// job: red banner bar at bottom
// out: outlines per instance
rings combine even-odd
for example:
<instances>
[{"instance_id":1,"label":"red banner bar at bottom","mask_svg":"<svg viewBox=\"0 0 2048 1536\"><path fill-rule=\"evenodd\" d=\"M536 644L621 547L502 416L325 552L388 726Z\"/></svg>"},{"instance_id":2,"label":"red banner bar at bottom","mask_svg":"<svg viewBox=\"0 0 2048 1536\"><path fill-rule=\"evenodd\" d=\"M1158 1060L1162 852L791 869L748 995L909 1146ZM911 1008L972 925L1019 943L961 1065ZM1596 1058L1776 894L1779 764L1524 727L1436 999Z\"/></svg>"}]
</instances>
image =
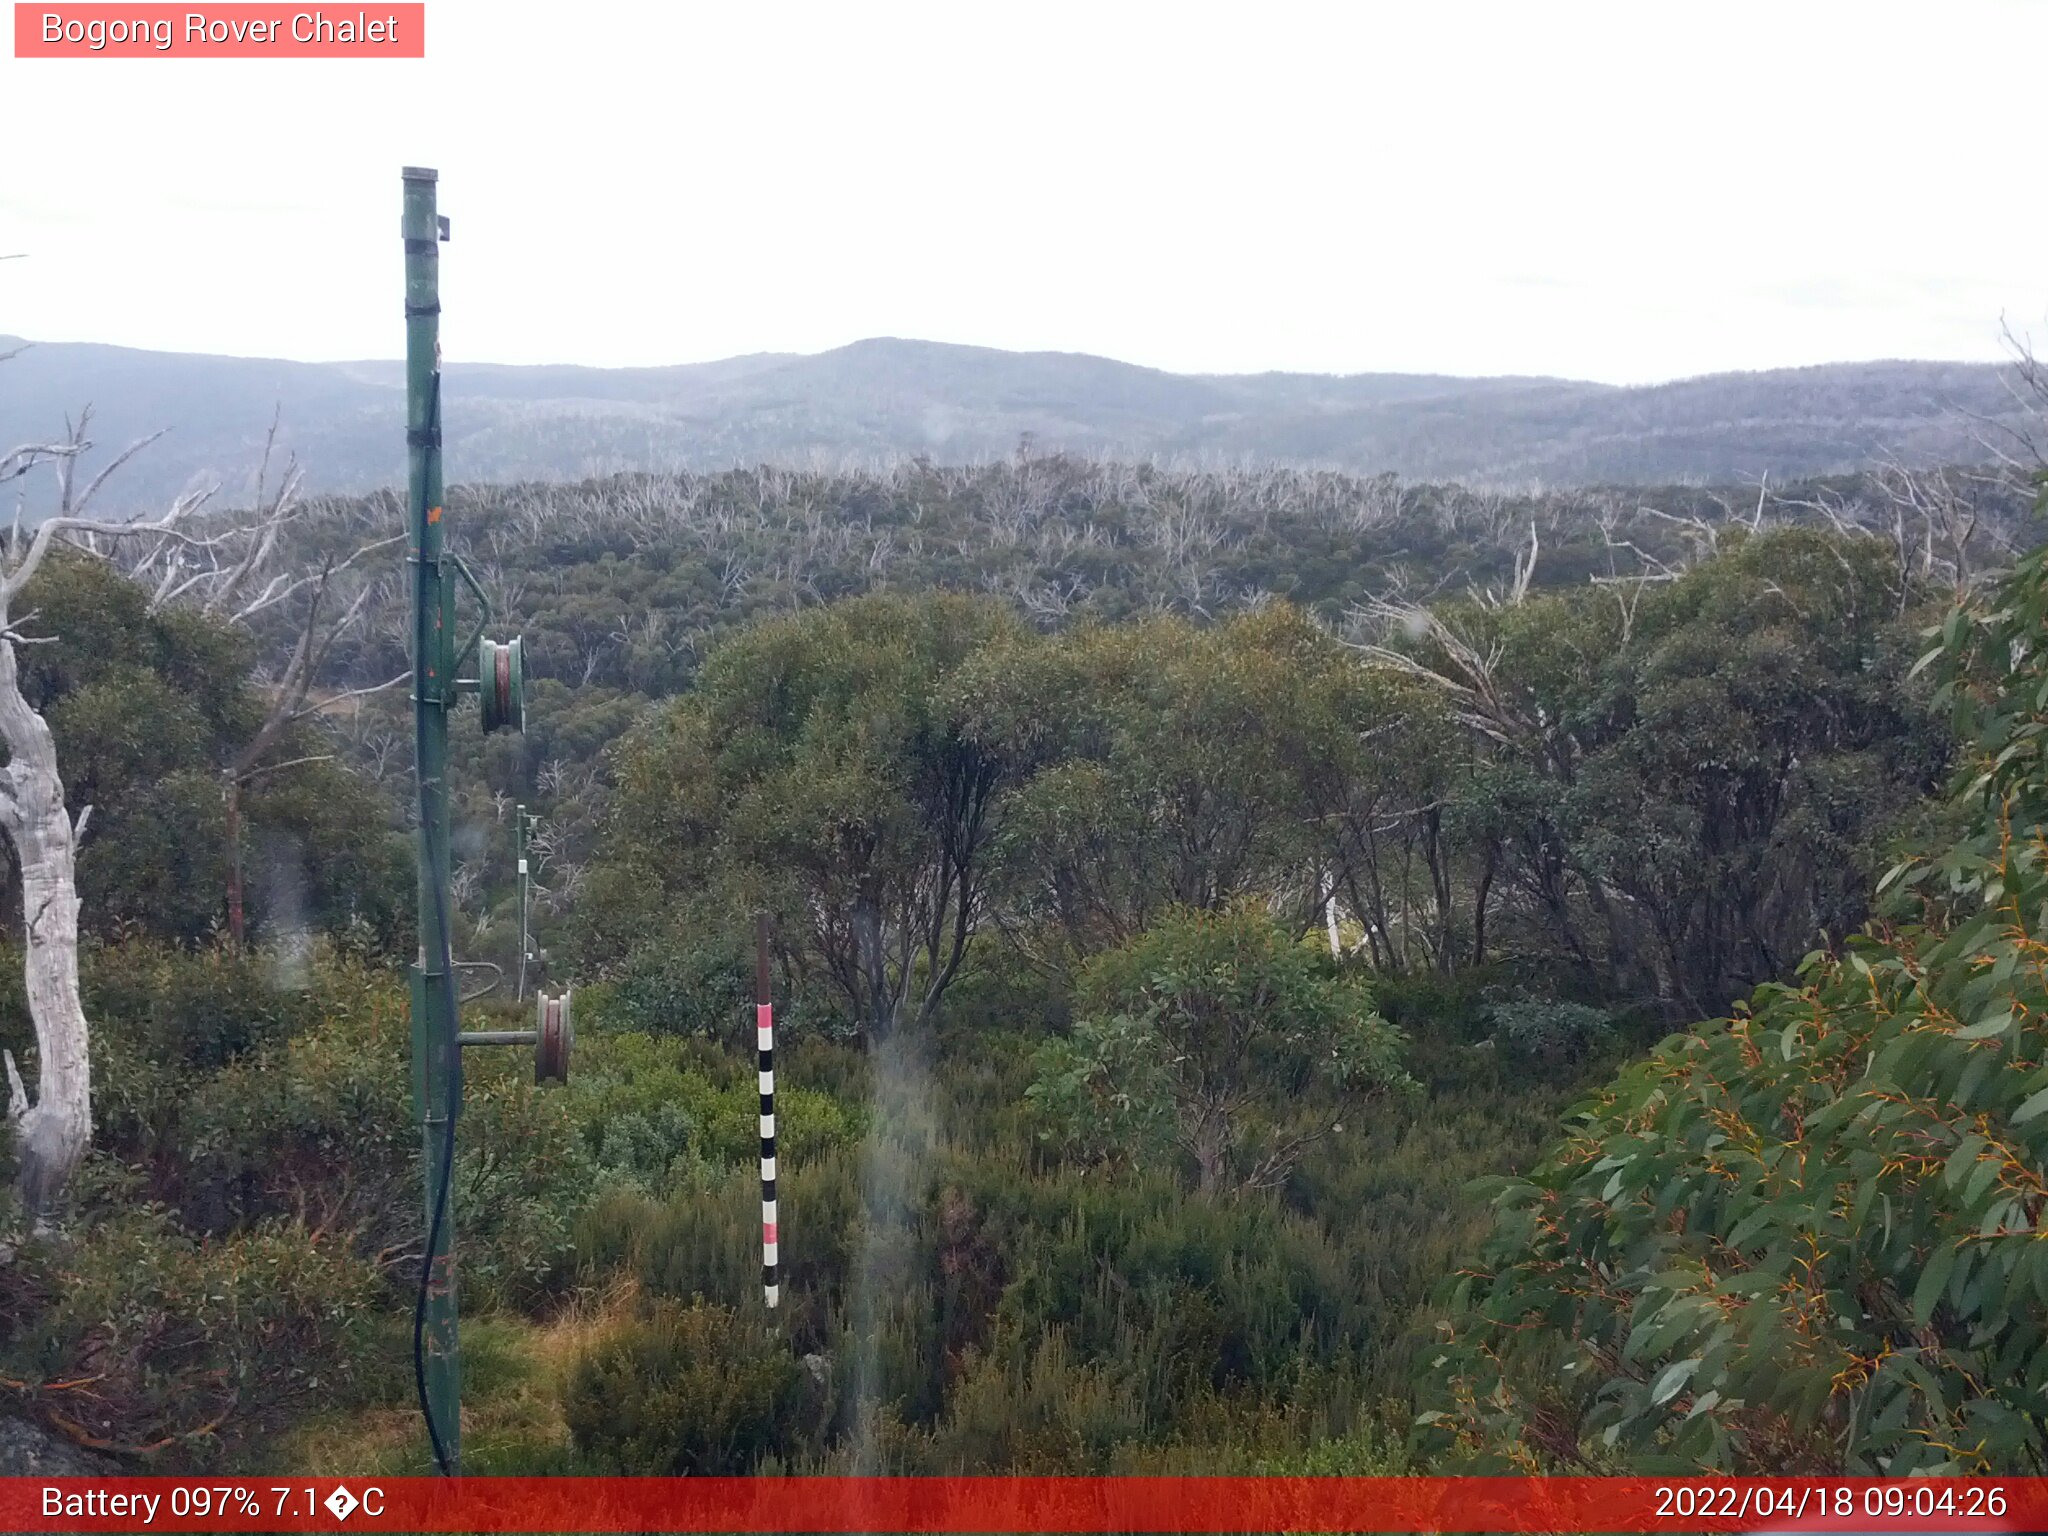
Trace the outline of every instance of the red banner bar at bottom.
<instances>
[{"instance_id":1,"label":"red banner bar at bottom","mask_svg":"<svg viewBox=\"0 0 2048 1536\"><path fill-rule=\"evenodd\" d=\"M1977 1479L1731 1478L1258 1478L938 1477L289 1479L271 1478L0 1478L0 1530L15 1532L241 1531L822 1533L1651 1532L2048 1532L2048 1478Z\"/></svg>"}]
</instances>

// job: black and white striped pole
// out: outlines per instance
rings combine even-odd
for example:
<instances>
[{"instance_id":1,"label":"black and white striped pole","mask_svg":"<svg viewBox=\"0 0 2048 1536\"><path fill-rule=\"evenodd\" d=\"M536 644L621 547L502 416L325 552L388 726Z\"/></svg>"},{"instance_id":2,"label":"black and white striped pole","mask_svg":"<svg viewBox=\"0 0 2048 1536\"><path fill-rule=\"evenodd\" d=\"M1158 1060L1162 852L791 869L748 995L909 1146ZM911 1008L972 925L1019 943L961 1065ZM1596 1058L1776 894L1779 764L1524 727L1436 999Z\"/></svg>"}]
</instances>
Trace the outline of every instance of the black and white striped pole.
<instances>
[{"instance_id":1,"label":"black and white striped pole","mask_svg":"<svg viewBox=\"0 0 2048 1536\"><path fill-rule=\"evenodd\" d=\"M774 1098L774 1036L769 961L769 919L765 913L757 917L756 992L756 1017L760 1107L760 1142L762 1218L763 1290L765 1305L773 1310L779 1305L779 1233L778 1228L776 1138Z\"/></svg>"}]
</instances>

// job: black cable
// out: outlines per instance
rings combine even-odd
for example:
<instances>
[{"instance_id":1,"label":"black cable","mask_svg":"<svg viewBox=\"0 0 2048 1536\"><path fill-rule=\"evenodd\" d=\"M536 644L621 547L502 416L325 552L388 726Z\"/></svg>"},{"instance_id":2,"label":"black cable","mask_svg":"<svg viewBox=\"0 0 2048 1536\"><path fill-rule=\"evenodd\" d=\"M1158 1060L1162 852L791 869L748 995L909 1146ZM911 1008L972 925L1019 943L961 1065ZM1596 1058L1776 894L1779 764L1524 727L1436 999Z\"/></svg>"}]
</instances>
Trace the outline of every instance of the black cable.
<instances>
[{"instance_id":1,"label":"black cable","mask_svg":"<svg viewBox=\"0 0 2048 1536\"><path fill-rule=\"evenodd\" d=\"M415 1302L413 1350L418 1400L438 1469L444 1476L454 1473L430 1403L426 1384L424 1330L433 1261L445 1219L452 1179L459 1078L452 1059L446 1077L446 1096L440 1170ZM440 878L437 861L432 884L441 942L439 947L440 977L447 1017L453 1020L457 1006L449 935L451 919L446 882ZM433 1053L430 1045L427 1055L430 1061Z\"/></svg>"},{"instance_id":2,"label":"black cable","mask_svg":"<svg viewBox=\"0 0 2048 1536\"><path fill-rule=\"evenodd\" d=\"M453 1475L450 1458L433 1413L426 1382L424 1329L434 1261L450 1197L459 1093L459 1061L452 1055L448 1064L440 1174L437 1180L415 1302L413 1350L417 1397L437 1466L442 1475ZM445 1017L453 1023L459 1006L452 959L450 895L438 861L430 852L431 890L438 930L439 986L443 989ZM416 707L416 777L423 762L427 719L425 709ZM433 375L429 431L438 436L440 421L440 374ZM418 783L423 835L430 824L429 786L423 775ZM415 696L419 695L420 658L415 655ZM428 1042L423 1063L430 1064L434 1060L433 1042ZM441 770L446 774L445 750Z\"/></svg>"}]
</instances>

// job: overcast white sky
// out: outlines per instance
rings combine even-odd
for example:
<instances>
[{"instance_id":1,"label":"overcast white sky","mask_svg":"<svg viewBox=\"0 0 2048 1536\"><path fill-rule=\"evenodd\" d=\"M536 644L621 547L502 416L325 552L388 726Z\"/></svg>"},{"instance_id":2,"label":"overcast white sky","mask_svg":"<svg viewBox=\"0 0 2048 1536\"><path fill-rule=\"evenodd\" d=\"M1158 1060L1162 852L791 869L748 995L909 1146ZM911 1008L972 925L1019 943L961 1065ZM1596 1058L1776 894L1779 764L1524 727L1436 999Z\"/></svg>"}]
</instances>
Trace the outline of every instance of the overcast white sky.
<instances>
[{"instance_id":1,"label":"overcast white sky","mask_svg":"<svg viewBox=\"0 0 2048 1536\"><path fill-rule=\"evenodd\" d=\"M400 352L399 167L436 165L455 240L444 251L444 344L450 359L659 365L763 350L817 351L872 334L1095 353L1176 370L1539 372L1631 383L1715 370L1877 357L1998 358L2000 315L2038 333L2048 321L2048 195L2040 190L2039 60L2048 55L2048 3L1899 3L1326 3L830 3L429 0L426 61L0 60L0 254L0 333L320 360Z\"/></svg>"}]
</instances>

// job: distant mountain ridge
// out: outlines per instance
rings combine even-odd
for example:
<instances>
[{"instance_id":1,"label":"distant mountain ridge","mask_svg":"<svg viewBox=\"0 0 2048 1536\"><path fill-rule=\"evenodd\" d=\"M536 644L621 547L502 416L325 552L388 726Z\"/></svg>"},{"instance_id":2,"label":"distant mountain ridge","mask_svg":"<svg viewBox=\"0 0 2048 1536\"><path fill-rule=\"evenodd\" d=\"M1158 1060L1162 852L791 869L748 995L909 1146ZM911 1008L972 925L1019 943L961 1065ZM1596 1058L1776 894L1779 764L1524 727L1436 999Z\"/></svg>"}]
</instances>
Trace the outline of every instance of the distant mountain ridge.
<instances>
[{"instance_id":1,"label":"distant mountain ridge","mask_svg":"<svg viewBox=\"0 0 2048 1536\"><path fill-rule=\"evenodd\" d=\"M1835 364L1625 387L1549 378L1373 374L1180 375L1084 354L1030 353L878 337L815 355L765 353L670 367L605 369L570 365L450 364L444 402L448 476L455 481L576 480L625 470L727 467L754 462L836 466L923 455L948 463L1008 456L1028 434L1036 449L1190 463L1282 464L1515 486L1776 480L1854 470L1887 455L1910 465L1983 459L1982 434L2032 425L1995 365L1912 361ZM102 492L107 508L155 505L191 485L218 481L230 497L246 486L274 412L314 491L357 492L403 482L403 370L397 361L313 363L143 351L96 344L37 343L0 368L0 447L50 436L67 413L92 404L100 459L153 430L172 428Z\"/></svg>"}]
</instances>

